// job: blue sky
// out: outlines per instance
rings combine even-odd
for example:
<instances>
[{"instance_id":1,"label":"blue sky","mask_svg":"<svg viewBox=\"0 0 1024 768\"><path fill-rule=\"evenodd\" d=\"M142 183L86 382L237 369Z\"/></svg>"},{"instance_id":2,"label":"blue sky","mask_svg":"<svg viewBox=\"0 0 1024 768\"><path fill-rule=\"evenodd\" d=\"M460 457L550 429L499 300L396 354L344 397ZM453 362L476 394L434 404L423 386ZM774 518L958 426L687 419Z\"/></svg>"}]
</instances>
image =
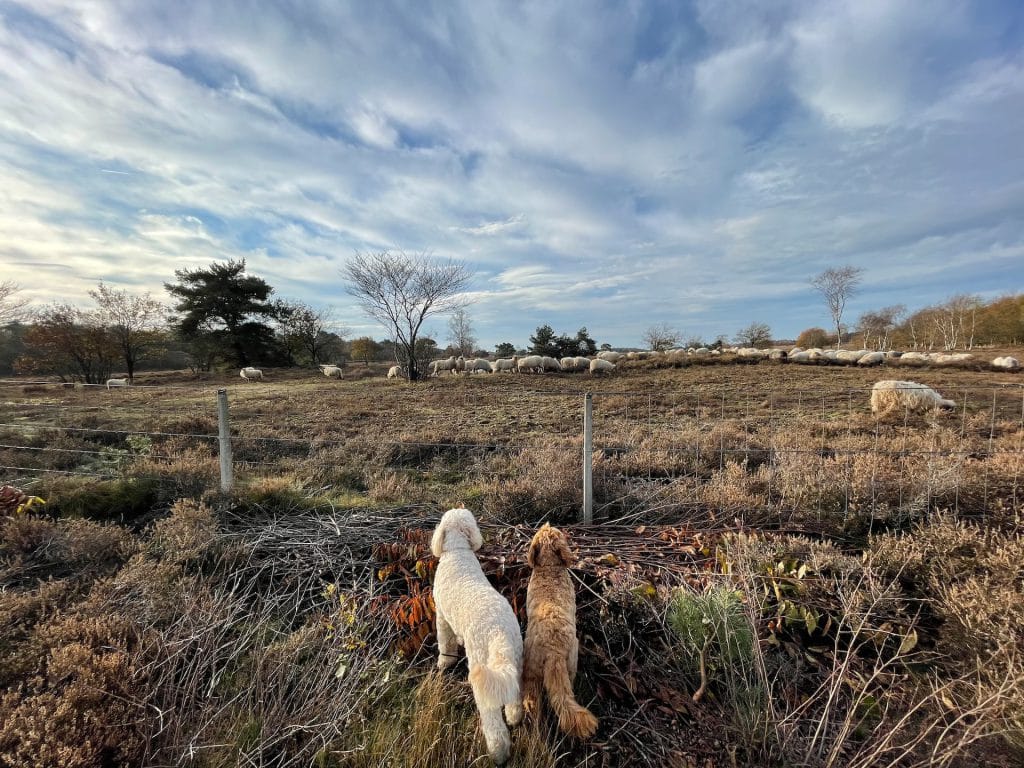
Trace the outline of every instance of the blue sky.
<instances>
[{"instance_id":1,"label":"blue sky","mask_svg":"<svg viewBox=\"0 0 1024 768\"><path fill-rule=\"evenodd\" d=\"M465 260L475 272L470 314L482 345L509 340L521 346L540 323L571 333L584 324L598 342L637 346L645 329L660 322L709 339L763 320L781 339L829 319L807 279L824 268L849 264L866 270L860 295L848 306L848 316L897 302L916 308L964 291L988 297L1024 290L1024 8L1018 0L800 2L723 0L686 2L280 2L0 2L0 279L14 279L36 303L63 299L84 304L97 281L158 295L175 270L241 257L282 296L329 307L353 334L383 336L344 292L339 269L353 253L391 248ZM447 334L443 317L427 327L443 342Z\"/></svg>"}]
</instances>

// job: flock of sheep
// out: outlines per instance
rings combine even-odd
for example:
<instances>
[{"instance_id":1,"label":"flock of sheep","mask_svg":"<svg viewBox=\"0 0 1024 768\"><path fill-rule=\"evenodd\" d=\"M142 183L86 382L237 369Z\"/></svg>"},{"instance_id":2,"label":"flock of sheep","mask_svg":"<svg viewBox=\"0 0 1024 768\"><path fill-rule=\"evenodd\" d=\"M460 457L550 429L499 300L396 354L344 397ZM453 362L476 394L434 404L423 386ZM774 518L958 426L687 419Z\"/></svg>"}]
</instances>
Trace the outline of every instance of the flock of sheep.
<instances>
[{"instance_id":1,"label":"flock of sheep","mask_svg":"<svg viewBox=\"0 0 1024 768\"><path fill-rule=\"evenodd\" d=\"M507 372L518 373L575 372L587 371L595 375L608 373L616 369L616 362L623 357L624 353L609 351L602 351L594 358L566 356L560 359L541 355L515 356L491 361L485 358L467 358L453 356L432 361L428 367L429 374L434 377L446 372L453 374L482 372L487 373Z\"/></svg>"},{"instance_id":2,"label":"flock of sheep","mask_svg":"<svg viewBox=\"0 0 1024 768\"><path fill-rule=\"evenodd\" d=\"M930 365L951 366L981 362L971 353L908 352L888 351L830 349L794 347L788 350L780 348L762 349L750 347L729 347L721 350L700 347L686 349L678 348L665 351L630 352L625 355L627 359L648 359L661 357L673 362L688 358L718 357L725 353L732 353L737 360L749 361L768 360L801 364L828 365L858 365L866 367L887 364L918 366ZM990 364L994 369L1009 370L1020 370L1021 364L1015 357L995 357Z\"/></svg>"}]
</instances>

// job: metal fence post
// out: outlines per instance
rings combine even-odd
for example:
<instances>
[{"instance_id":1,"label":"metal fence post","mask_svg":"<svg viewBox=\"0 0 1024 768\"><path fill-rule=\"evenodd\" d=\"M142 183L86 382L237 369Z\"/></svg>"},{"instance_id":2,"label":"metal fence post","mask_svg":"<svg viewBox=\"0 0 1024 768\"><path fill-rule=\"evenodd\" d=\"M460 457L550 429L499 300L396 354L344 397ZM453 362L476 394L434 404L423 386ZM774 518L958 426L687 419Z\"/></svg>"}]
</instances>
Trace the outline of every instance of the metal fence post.
<instances>
[{"instance_id":1,"label":"metal fence post","mask_svg":"<svg viewBox=\"0 0 1024 768\"><path fill-rule=\"evenodd\" d=\"M587 524L592 523L593 517L592 457L593 446L592 395L586 392L584 406L583 460L583 508L582 523Z\"/></svg>"},{"instance_id":2,"label":"metal fence post","mask_svg":"<svg viewBox=\"0 0 1024 768\"><path fill-rule=\"evenodd\" d=\"M227 389L221 388L218 392L219 456L220 463L221 491L229 494L233 489L233 474L232 451L228 410Z\"/></svg>"}]
</instances>

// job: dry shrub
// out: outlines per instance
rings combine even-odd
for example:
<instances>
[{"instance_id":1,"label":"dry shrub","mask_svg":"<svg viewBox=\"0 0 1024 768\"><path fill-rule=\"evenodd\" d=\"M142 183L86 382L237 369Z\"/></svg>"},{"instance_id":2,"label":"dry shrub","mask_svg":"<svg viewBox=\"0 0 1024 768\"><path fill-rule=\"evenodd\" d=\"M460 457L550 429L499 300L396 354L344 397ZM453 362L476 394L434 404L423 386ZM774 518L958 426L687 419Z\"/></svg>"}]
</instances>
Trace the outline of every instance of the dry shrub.
<instances>
[{"instance_id":1,"label":"dry shrub","mask_svg":"<svg viewBox=\"0 0 1024 768\"><path fill-rule=\"evenodd\" d=\"M582 503L582 485L580 477L580 446L578 441L569 439L551 440L531 445L529 449L505 455L500 463L496 478L492 480L484 495L484 504L487 512L506 520L535 520L543 518L555 521L574 519Z\"/></svg>"},{"instance_id":2,"label":"dry shrub","mask_svg":"<svg viewBox=\"0 0 1024 768\"><path fill-rule=\"evenodd\" d=\"M768 473L764 467L758 469L753 478L743 465L736 463L728 463L720 472L716 472L708 482L700 487L699 498L701 503L724 514L736 514L765 508L769 502L762 486Z\"/></svg>"},{"instance_id":3,"label":"dry shrub","mask_svg":"<svg viewBox=\"0 0 1024 768\"><path fill-rule=\"evenodd\" d=\"M26 555L51 546L62 536L56 523L50 520L32 515L19 515L0 520L0 555L6 559L19 555Z\"/></svg>"},{"instance_id":4,"label":"dry shrub","mask_svg":"<svg viewBox=\"0 0 1024 768\"><path fill-rule=\"evenodd\" d=\"M24 681L17 689L9 691L0 698L0 764L30 768L45 765L91 768L95 766L140 764L143 741L141 730L140 682L133 657L131 631L115 617L85 618L74 616L42 625L37 633L41 642L50 649L41 673Z\"/></svg>"},{"instance_id":5,"label":"dry shrub","mask_svg":"<svg viewBox=\"0 0 1024 768\"><path fill-rule=\"evenodd\" d=\"M154 455L146 455L135 458L127 471L129 475L141 478L155 478L159 480L165 494L175 498L183 496L198 497L207 489L216 486L219 480L219 459L212 454L209 446L197 445L190 438L170 438L159 446ZM174 458L161 458L167 456Z\"/></svg>"},{"instance_id":6,"label":"dry shrub","mask_svg":"<svg viewBox=\"0 0 1024 768\"><path fill-rule=\"evenodd\" d=\"M182 565L190 561L200 560L213 548L218 528L213 511L200 502L183 498L174 504L168 517L156 522L146 546L146 551L168 563Z\"/></svg>"},{"instance_id":7,"label":"dry shrub","mask_svg":"<svg viewBox=\"0 0 1024 768\"><path fill-rule=\"evenodd\" d=\"M422 495L407 474L386 470L382 470L369 475L367 493L372 501L380 503L407 503L421 500Z\"/></svg>"},{"instance_id":8,"label":"dry shrub","mask_svg":"<svg viewBox=\"0 0 1024 768\"><path fill-rule=\"evenodd\" d=\"M453 768L486 763L487 759L477 712L468 685L449 676L431 672L408 690L408 679L396 681L390 696L384 699L349 732L342 743L325 750L325 755L346 768L418 768L422 766ZM513 730L509 768L554 768L558 763L559 745L546 743L545 736L536 726L525 725Z\"/></svg>"},{"instance_id":9,"label":"dry shrub","mask_svg":"<svg viewBox=\"0 0 1024 768\"><path fill-rule=\"evenodd\" d=\"M74 519L61 523L64 534L62 545L64 559L78 569L92 571L105 571L118 566L129 559L138 550L138 542L131 532L118 524L110 523L98 523L90 520Z\"/></svg>"}]
</instances>

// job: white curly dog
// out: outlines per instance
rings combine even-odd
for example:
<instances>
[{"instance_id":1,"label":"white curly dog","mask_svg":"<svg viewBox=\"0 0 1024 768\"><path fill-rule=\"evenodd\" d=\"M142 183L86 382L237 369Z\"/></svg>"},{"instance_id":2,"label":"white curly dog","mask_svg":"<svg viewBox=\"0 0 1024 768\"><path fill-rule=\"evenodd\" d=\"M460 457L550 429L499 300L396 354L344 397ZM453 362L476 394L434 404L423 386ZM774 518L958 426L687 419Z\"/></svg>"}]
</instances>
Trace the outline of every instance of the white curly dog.
<instances>
[{"instance_id":1,"label":"white curly dog","mask_svg":"<svg viewBox=\"0 0 1024 768\"><path fill-rule=\"evenodd\" d=\"M520 686L523 661L523 642L518 622L508 601L490 585L474 553L482 544L482 537L473 514L468 509L458 508L446 511L434 532L431 543L432 552L439 560L433 587L439 650L438 668L443 671L456 662L458 645L465 646L469 672L468 677L479 713L488 751L495 763L501 765L509 758L510 736L502 715L503 707L509 725L517 725L523 717Z\"/></svg>"}]
</instances>

